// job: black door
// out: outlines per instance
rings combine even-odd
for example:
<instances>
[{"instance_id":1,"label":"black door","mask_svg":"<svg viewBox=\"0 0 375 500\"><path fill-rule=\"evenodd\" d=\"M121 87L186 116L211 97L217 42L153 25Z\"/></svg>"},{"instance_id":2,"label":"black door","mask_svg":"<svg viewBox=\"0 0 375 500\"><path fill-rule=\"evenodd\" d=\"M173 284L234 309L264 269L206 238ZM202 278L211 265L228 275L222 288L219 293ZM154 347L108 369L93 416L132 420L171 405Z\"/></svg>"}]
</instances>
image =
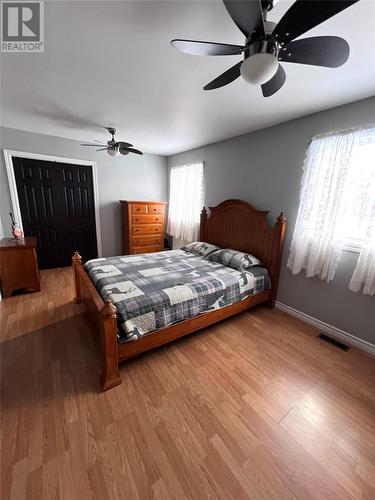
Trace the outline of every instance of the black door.
<instances>
[{"instance_id":1,"label":"black door","mask_svg":"<svg viewBox=\"0 0 375 500\"><path fill-rule=\"evenodd\" d=\"M97 257L97 238L96 233L92 167L20 158L13 158L14 170L25 236L36 236L38 240L38 248L39 264L41 268L49 268L67 266L71 264L71 258L74 251L78 250L85 261Z\"/></svg>"}]
</instances>

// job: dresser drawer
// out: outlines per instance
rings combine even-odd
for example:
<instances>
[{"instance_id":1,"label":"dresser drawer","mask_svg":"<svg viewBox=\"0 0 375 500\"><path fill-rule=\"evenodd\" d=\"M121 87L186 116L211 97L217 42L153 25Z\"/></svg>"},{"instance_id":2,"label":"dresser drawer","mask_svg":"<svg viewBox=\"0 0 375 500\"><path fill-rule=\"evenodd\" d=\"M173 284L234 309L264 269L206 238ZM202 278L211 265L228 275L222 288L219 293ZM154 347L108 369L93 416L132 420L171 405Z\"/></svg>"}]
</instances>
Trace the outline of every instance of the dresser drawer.
<instances>
[{"instance_id":1,"label":"dresser drawer","mask_svg":"<svg viewBox=\"0 0 375 500\"><path fill-rule=\"evenodd\" d=\"M161 224L156 224L152 225L148 224L143 224L145 225L134 225L132 228L132 235L147 234L151 235L152 234L160 234L160 236L163 232L163 225Z\"/></svg>"},{"instance_id":2,"label":"dresser drawer","mask_svg":"<svg viewBox=\"0 0 375 500\"><path fill-rule=\"evenodd\" d=\"M134 214L147 214L148 210L148 206L145 204L138 204L134 205L131 205L131 213Z\"/></svg>"},{"instance_id":3,"label":"dresser drawer","mask_svg":"<svg viewBox=\"0 0 375 500\"><path fill-rule=\"evenodd\" d=\"M156 204L149 204L148 207L148 214L163 214L164 210L164 205Z\"/></svg>"},{"instance_id":4,"label":"dresser drawer","mask_svg":"<svg viewBox=\"0 0 375 500\"><path fill-rule=\"evenodd\" d=\"M153 246L137 247L133 247L131 253L134 254L141 254L146 253L159 252L163 250L162 246L160 245L158 246Z\"/></svg>"},{"instance_id":5,"label":"dresser drawer","mask_svg":"<svg viewBox=\"0 0 375 500\"><path fill-rule=\"evenodd\" d=\"M132 223L135 224L151 224L155 223L158 224L162 224L163 222L163 215L161 214L157 214L153 215L133 215L132 218Z\"/></svg>"},{"instance_id":6,"label":"dresser drawer","mask_svg":"<svg viewBox=\"0 0 375 500\"><path fill-rule=\"evenodd\" d=\"M140 236L138 237L133 235L131 243L133 247L137 247L141 246L141 247L149 245L157 245L162 246L163 244L163 236Z\"/></svg>"}]
</instances>

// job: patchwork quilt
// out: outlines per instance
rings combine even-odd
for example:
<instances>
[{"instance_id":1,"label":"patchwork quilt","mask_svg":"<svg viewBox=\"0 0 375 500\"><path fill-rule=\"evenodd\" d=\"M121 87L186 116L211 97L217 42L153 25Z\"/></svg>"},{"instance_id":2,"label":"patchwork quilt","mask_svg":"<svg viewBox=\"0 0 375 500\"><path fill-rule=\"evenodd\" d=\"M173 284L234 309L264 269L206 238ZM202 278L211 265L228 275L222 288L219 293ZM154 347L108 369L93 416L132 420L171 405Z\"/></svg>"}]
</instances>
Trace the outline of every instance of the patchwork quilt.
<instances>
[{"instance_id":1,"label":"patchwork quilt","mask_svg":"<svg viewBox=\"0 0 375 500\"><path fill-rule=\"evenodd\" d=\"M255 266L245 271L239 271L182 250L173 250L164 252L95 259L87 262L84 267L103 299L111 299L117 308L117 312L120 342L136 340L149 333L177 322L182 321L212 310L221 308L242 300L250 295L254 295L271 287L266 268Z\"/></svg>"}]
</instances>

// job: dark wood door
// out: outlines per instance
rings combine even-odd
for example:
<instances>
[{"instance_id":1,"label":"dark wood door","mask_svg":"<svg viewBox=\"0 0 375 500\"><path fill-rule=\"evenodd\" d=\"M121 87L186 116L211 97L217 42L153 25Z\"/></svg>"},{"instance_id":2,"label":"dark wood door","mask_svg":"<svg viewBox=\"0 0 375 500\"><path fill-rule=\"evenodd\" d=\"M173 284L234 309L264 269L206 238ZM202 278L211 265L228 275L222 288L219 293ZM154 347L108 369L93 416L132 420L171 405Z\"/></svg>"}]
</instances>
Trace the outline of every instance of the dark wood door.
<instances>
[{"instance_id":1,"label":"dark wood door","mask_svg":"<svg viewBox=\"0 0 375 500\"><path fill-rule=\"evenodd\" d=\"M73 252L78 250L85 260L97 257L97 238L96 231L92 167L20 158L13 158L14 170L25 236L36 236L38 240L38 253L40 268L46 268L61 267L70 265Z\"/></svg>"}]
</instances>

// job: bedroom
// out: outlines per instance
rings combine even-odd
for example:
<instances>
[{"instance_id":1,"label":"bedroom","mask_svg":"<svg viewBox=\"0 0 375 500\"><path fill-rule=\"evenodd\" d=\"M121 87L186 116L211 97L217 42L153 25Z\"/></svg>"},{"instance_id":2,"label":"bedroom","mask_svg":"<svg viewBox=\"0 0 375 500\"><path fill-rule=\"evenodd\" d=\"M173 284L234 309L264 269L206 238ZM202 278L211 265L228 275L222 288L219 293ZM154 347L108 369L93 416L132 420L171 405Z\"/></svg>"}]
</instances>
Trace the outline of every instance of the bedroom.
<instances>
[{"instance_id":1,"label":"bedroom","mask_svg":"<svg viewBox=\"0 0 375 500\"><path fill-rule=\"evenodd\" d=\"M248 84L242 76L220 88L204 91L203 87L238 62L243 56L210 57L183 53L170 43L174 39L205 40L244 46L244 37L223 1L83 2L45 1L39 12L43 52L1 52L1 261L2 441L1 498L197 498L372 498L374 494L375 363L374 260L371 208L374 198L375 65L371 64L375 47L375 2L360 0L302 32L301 37L341 37L351 47L348 59L336 68L279 62L287 74L285 83L272 95L264 98L260 84ZM151 328L139 329L142 339L117 342L117 332L135 333L134 325L124 329L116 325L122 310L112 288L110 308L77 258L70 264L76 250L85 261L98 258L126 260L104 264L125 271L124 292L136 295L125 312L125 322L136 315L129 308L150 307L156 285L166 301ZM203 256L179 248L202 239L206 243L251 254L252 262L241 260L238 269L228 266L220 249ZM40 220L26 209L32 193L41 196L40 184L56 212L66 207L56 225L51 214ZM281 0L268 13L267 20L278 24L294 3ZM254 285L241 292L243 276L252 281L266 270L271 284L256 292ZM37 263L32 241L13 238L10 213L27 237L37 234ZM88 217L71 216L79 192L88 199ZM28 290L26 265L33 260L35 287ZM202 285L213 288L220 282L222 287L205 303ZM316 2L314 8L323 13L342 2ZM113 141L129 141L114 148L106 127L117 128ZM48 172L38 184L23 173ZM302 237L307 229L315 235L307 250ZM329 176L330 190L318 179L322 173ZM157 258L170 268L158 275ZM175 255L183 255L184 265L172 263ZM115 283L107 273L101 288ZM341 344L335 345L319 337L322 333ZM133 268L139 257L138 253L148 264ZM144 152L117 153L125 147ZM57 236L42 248L47 234ZM253 9L259 2L238 2ZM98 148L81 146L98 141Z\"/></svg>"}]
</instances>

